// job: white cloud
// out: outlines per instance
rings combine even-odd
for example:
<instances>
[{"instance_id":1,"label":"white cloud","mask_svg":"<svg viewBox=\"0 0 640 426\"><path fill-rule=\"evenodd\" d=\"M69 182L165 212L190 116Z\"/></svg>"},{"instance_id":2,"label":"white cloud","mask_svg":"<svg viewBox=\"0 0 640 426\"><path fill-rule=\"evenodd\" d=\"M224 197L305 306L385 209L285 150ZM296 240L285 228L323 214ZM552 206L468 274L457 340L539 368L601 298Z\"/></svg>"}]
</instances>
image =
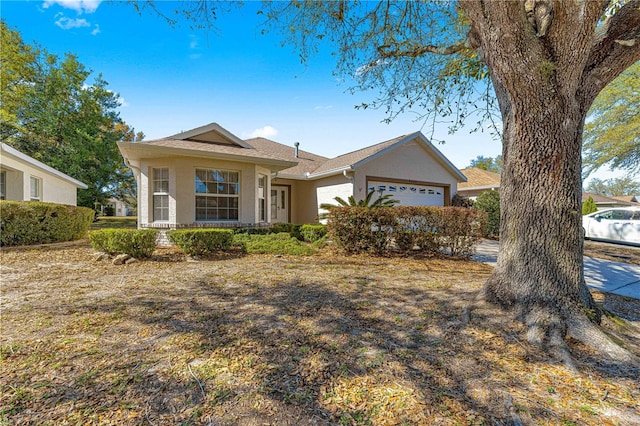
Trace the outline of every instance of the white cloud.
<instances>
[{"instance_id":1,"label":"white cloud","mask_svg":"<svg viewBox=\"0 0 640 426\"><path fill-rule=\"evenodd\" d=\"M92 25L84 19L80 18L69 18L63 16L54 23L61 28L67 30L73 28L89 27Z\"/></svg>"},{"instance_id":2,"label":"white cloud","mask_svg":"<svg viewBox=\"0 0 640 426\"><path fill-rule=\"evenodd\" d=\"M333 108L333 105L319 105L314 107L314 110L328 110Z\"/></svg>"},{"instance_id":3,"label":"white cloud","mask_svg":"<svg viewBox=\"0 0 640 426\"><path fill-rule=\"evenodd\" d=\"M124 97L120 96L118 98L118 102L120 103L120 107L129 107L129 104Z\"/></svg>"},{"instance_id":4,"label":"white cloud","mask_svg":"<svg viewBox=\"0 0 640 426\"><path fill-rule=\"evenodd\" d=\"M80 14L85 13L94 13L97 9L103 0L44 0L42 7L46 9L54 5L58 5L64 8L74 10Z\"/></svg>"},{"instance_id":5,"label":"white cloud","mask_svg":"<svg viewBox=\"0 0 640 426\"><path fill-rule=\"evenodd\" d=\"M252 137L261 137L268 138L276 136L278 134L278 130L271 126L268 125L261 128L256 129L249 135Z\"/></svg>"},{"instance_id":6,"label":"white cloud","mask_svg":"<svg viewBox=\"0 0 640 426\"><path fill-rule=\"evenodd\" d=\"M95 24L94 28L91 33L91 35L95 35L94 36L100 33L101 32L100 27L98 24Z\"/></svg>"},{"instance_id":7,"label":"white cloud","mask_svg":"<svg viewBox=\"0 0 640 426\"><path fill-rule=\"evenodd\" d=\"M191 40L189 44L190 49L198 49L199 47L199 39L198 37L194 35L190 35L190 40Z\"/></svg>"}]
</instances>

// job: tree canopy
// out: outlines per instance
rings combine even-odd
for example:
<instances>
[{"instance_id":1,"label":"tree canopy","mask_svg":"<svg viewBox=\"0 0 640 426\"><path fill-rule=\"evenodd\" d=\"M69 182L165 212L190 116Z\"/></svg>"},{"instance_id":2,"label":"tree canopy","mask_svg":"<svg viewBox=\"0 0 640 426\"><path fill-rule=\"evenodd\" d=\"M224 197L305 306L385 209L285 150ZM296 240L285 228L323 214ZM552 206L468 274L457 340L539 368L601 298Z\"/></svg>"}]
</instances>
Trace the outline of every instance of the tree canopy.
<instances>
[{"instance_id":1,"label":"tree canopy","mask_svg":"<svg viewBox=\"0 0 640 426\"><path fill-rule=\"evenodd\" d=\"M640 62L637 62L625 71L602 91L595 100L589 112L585 126L583 151L584 173L585 177L594 171L607 165L610 169L624 169L633 174L640 173Z\"/></svg>"},{"instance_id":2,"label":"tree canopy","mask_svg":"<svg viewBox=\"0 0 640 426\"><path fill-rule=\"evenodd\" d=\"M136 136L135 131L120 119L117 109L120 105L119 96L108 88L108 84L99 74L92 83L88 80L92 72L84 67L73 54L67 54L61 59L42 48L24 43L18 31L9 28L3 20L0 25L2 45L0 77L2 93L0 133L3 141L24 153L87 184L89 189L78 191L78 204L93 208L95 203L105 203L109 197L119 195L124 187L135 187L133 177L124 164L115 142L124 138L143 137L141 133Z\"/></svg>"},{"instance_id":3,"label":"tree canopy","mask_svg":"<svg viewBox=\"0 0 640 426\"><path fill-rule=\"evenodd\" d=\"M619 196L636 195L640 194L640 181L637 180L629 176L626 177L616 178L601 180L603 179L593 178L585 189L586 192L609 196Z\"/></svg>"},{"instance_id":4,"label":"tree canopy","mask_svg":"<svg viewBox=\"0 0 640 426\"><path fill-rule=\"evenodd\" d=\"M477 156L475 160L471 160L469 167L473 167L492 172L500 174L502 170L502 157L503 156L499 155L495 158L491 157Z\"/></svg>"}]
</instances>

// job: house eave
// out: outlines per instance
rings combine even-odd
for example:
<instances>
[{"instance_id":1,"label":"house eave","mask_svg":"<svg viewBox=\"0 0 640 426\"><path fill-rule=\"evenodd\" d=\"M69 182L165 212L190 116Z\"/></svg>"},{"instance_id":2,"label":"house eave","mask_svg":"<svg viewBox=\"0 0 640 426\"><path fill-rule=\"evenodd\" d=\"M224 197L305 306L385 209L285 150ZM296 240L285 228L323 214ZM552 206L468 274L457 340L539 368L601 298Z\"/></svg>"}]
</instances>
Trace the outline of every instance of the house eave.
<instances>
[{"instance_id":1,"label":"house eave","mask_svg":"<svg viewBox=\"0 0 640 426\"><path fill-rule=\"evenodd\" d=\"M176 156L228 160L238 162L263 165L275 172L296 166L296 162L268 158L257 156L236 155L227 153L200 151L182 148L158 146L127 142L118 142L118 147L123 157L128 160L136 160L160 158L171 156Z\"/></svg>"},{"instance_id":2,"label":"house eave","mask_svg":"<svg viewBox=\"0 0 640 426\"><path fill-rule=\"evenodd\" d=\"M88 185L80 181L33 158L15 149L4 143L1 143L1 151L5 152L32 166L56 177L66 181L81 189L87 189Z\"/></svg>"}]
</instances>

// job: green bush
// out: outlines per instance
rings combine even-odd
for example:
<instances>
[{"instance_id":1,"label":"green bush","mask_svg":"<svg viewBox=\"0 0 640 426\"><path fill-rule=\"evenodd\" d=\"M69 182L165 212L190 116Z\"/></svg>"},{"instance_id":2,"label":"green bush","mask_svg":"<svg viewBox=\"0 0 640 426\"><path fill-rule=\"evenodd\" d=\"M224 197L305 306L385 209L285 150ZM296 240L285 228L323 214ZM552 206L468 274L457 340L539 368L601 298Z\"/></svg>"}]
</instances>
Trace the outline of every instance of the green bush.
<instances>
[{"instance_id":1,"label":"green bush","mask_svg":"<svg viewBox=\"0 0 640 426\"><path fill-rule=\"evenodd\" d=\"M93 210L83 207L32 201L27 202L9 201L0 201L0 245L7 246L42 244L76 240L83 238L87 235L87 231L94 218Z\"/></svg>"},{"instance_id":2,"label":"green bush","mask_svg":"<svg viewBox=\"0 0 640 426\"><path fill-rule=\"evenodd\" d=\"M486 213L478 210L458 207L397 207L373 209L367 209L360 207L338 207L329 212L328 228L330 237L338 247L350 253L373 252L380 255L394 243L396 248L402 251L412 250L416 247L423 252L434 254L444 250L455 256L470 256L474 246L481 236L486 222Z\"/></svg>"},{"instance_id":3,"label":"green bush","mask_svg":"<svg viewBox=\"0 0 640 426\"><path fill-rule=\"evenodd\" d=\"M168 232L168 237L171 242L179 246L184 253L193 256L205 255L217 251L225 251L229 249L232 243L234 238L232 230L222 229L186 229L184 230L176 230Z\"/></svg>"},{"instance_id":4,"label":"green bush","mask_svg":"<svg viewBox=\"0 0 640 426\"><path fill-rule=\"evenodd\" d=\"M243 247L247 253L254 254L294 255L311 255L315 254L315 249L306 245L286 232L281 233L264 235L238 234L234 235L233 245Z\"/></svg>"},{"instance_id":5,"label":"green bush","mask_svg":"<svg viewBox=\"0 0 640 426\"><path fill-rule=\"evenodd\" d=\"M141 259L150 257L155 249L158 231L149 229L143 230L117 229L101 229L103 230L92 231L88 234L93 248L98 251L102 251L112 255L117 254L127 254L135 258Z\"/></svg>"},{"instance_id":6,"label":"green bush","mask_svg":"<svg viewBox=\"0 0 640 426\"><path fill-rule=\"evenodd\" d=\"M591 196L590 195L586 201L582 203L582 216L587 215L591 213L597 212L598 210L595 202Z\"/></svg>"},{"instance_id":7,"label":"green bush","mask_svg":"<svg viewBox=\"0 0 640 426\"><path fill-rule=\"evenodd\" d=\"M327 235L327 229L326 225L316 224L305 224L300 227L300 234L302 235L303 241L310 242L312 243L321 239Z\"/></svg>"},{"instance_id":8,"label":"green bush","mask_svg":"<svg viewBox=\"0 0 640 426\"><path fill-rule=\"evenodd\" d=\"M475 202L474 207L487 213L487 225L483 236L490 237L498 237L500 229L500 197L499 192L492 190L488 190L479 194Z\"/></svg>"},{"instance_id":9,"label":"green bush","mask_svg":"<svg viewBox=\"0 0 640 426\"><path fill-rule=\"evenodd\" d=\"M269 229L269 234L273 234L286 233L290 234L290 236L299 240L303 242L303 237L301 233L301 225L298 225L290 223L278 223L272 225Z\"/></svg>"}]
</instances>

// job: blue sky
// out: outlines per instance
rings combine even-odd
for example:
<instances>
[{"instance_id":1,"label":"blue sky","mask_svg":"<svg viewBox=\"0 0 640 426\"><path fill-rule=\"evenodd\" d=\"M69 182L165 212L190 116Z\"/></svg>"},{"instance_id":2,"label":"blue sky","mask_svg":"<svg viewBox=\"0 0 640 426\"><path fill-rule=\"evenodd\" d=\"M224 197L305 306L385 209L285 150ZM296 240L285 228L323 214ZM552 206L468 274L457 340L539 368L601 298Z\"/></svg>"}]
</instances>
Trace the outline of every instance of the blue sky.
<instances>
[{"instance_id":1,"label":"blue sky","mask_svg":"<svg viewBox=\"0 0 640 426\"><path fill-rule=\"evenodd\" d=\"M281 46L279 34L273 33L261 34L263 17L256 13L260 6L260 2L246 2L245 6L219 16L217 31L192 30L185 21L172 28L161 18L149 12L138 13L124 2L103 2L99 0L63 0L11 1L1 0L0 15L10 27L17 29L28 44L37 43L52 53L62 55L66 52L74 53L87 68L102 74L112 90L121 95L120 115L128 124L145 133L147 139L155 139L214 122L241 137L263 136L288 145L300 142L300 148L329 158L401 135L421 130L428 138L432 129L414 120L415 115L403 115L389 124L381 123L385 116L384 110L356 110L353 106L374 98L375 93L348 93L349 84L334 77L335 61L328 50L322 51L303 66L293 46ZM445 125L435 129L434 139L447 141L438 147L457 167L464 168L479 155L495 157L501 153L501 144L488 133L469 133L471 126L449 136ZM159 6L169 11L180 3L164 1ZM612 177L605 171L594 175L601 178Z\"/></svg>"}]
</instances>

